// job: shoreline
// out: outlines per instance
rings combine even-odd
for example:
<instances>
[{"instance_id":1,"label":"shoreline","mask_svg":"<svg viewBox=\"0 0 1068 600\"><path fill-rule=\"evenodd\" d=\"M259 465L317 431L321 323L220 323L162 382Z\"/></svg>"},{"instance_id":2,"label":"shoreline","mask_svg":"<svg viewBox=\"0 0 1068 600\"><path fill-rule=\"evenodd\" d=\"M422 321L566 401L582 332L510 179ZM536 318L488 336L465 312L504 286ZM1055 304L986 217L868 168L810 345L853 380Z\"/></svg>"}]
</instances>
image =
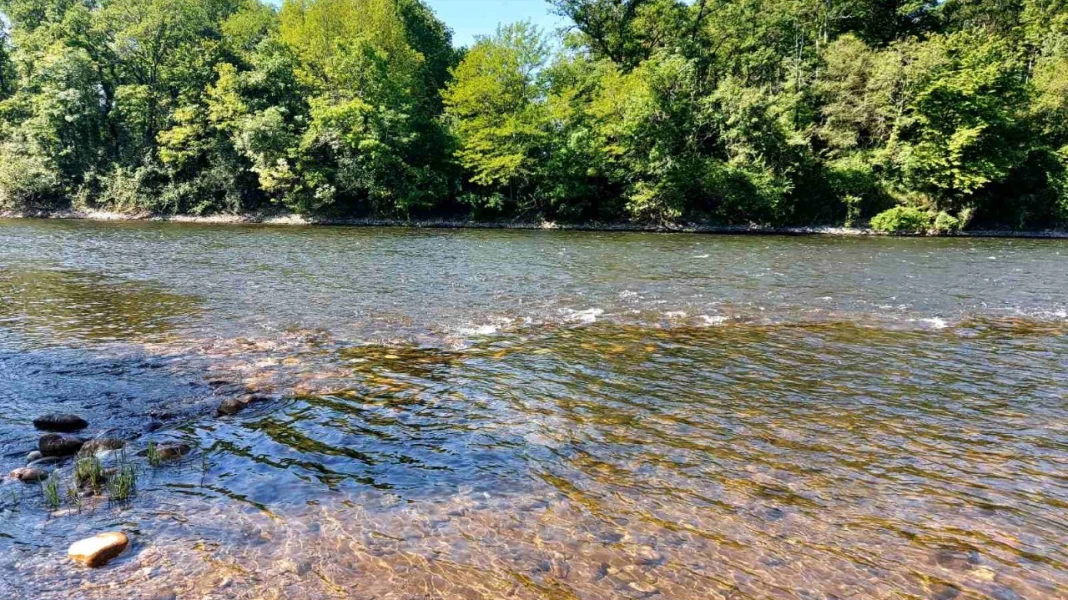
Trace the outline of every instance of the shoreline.
<instances>
[{"instance_id":1,"label":"shoreline","mask_svg":"<svg viewBox=\"0 0 1068 600\"><path fill-rule=\"evenodd\" d=\"M364 218L312 218L290 213L251 213L203 216L185 215L158 215L147 213L120 213L116 212L64 210L30 212L0 211L0 219L79 220L101 222L159 222L222 225L327 226L366 227L388 227L422 229L482 229L670 233L687 233L733 235L782 235L801 236L820 235L854 237L912 237L1068 239L1068 230L975 230L935 236L923 234L878 232L868 228L855 228L836 226L794 226L778 227L750 225L722 226L685 223L662 225L649 225L621 222L558 223L545 221L484 221L437 219L415 220Z\"/></svg>"}]
</instances>

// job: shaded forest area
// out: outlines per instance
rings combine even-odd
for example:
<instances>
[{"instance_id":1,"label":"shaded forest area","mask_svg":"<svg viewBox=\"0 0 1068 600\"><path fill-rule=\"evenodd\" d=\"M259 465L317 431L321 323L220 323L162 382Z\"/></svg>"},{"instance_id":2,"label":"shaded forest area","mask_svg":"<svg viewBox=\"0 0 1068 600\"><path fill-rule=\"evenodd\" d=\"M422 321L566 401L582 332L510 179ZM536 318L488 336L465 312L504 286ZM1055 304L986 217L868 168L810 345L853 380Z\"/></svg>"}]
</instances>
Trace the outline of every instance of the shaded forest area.
<instances>
[{"instance_id":1,"label":"shaded forest area","mask_svg":"<svg viewBox=\"0 0 1068 600\"><path fill-rule=\"evenodd\" d=\"M468 48L455 49L448 29L421 0L285 0L279 8L254 0L0 0L5 25L0 64L0 209L29 211L71 208L195 215L273 210L328 217L362 217L786 225L871 225L880 230L950 232L969 227L1050 228L1068 223L1068 0L552 0L552 6L572 24L562 32L543 32L524 22L506 26Z\"/></svg>"}]
</instances>

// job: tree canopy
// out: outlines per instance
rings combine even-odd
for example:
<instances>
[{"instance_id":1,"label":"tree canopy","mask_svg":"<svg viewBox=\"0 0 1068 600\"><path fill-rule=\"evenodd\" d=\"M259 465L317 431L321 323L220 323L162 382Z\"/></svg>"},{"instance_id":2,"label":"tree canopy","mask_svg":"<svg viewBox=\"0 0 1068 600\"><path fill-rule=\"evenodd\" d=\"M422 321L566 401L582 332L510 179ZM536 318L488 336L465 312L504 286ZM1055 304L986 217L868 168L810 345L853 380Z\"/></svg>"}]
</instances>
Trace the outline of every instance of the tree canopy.
<instances>
[{"instance_id":1,"label":"tree canopy","mask_svg":"<svg viewBox=\"0 0 1068 600\"><path fill-rule=\"evenodd\" d=\"M1046 228L1068 223L1068 4L1058 0L723 0L550 0L551 9L569 20L565 31L544 32L525 22L507 25L468 48L454 49L450 31L421 0L286 0L277 7L254 0L0 0L5 26L0 46L0 209L53 209L73 206L125 211L198 214L271 209L330 216L449 217L780 225L868 225L890 230L951 231L966 227Z\"/></svg>"}]
</instances>

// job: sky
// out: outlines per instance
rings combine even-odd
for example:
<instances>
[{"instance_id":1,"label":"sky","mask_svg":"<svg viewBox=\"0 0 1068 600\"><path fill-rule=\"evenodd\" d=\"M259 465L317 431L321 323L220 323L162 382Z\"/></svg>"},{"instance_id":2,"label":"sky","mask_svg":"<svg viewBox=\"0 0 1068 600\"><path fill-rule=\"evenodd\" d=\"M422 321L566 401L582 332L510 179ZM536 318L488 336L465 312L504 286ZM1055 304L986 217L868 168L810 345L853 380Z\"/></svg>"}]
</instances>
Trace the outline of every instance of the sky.
<instances>
[{"instance_id":1,"label":"sky","mask_svg":"<svg viewBox=\"0 0 1068 600\"><path fill-rule=\"evenodd\" d=\"M424 0L436 13L443 22L453 30L453 41L456 46L471 46L476 36L493 34L500 23L509 23L522 20L528 20L549 32L562 26L564 22L561 18L550 13L551 5L545 0Z\"/></svg>"}]
</instances>

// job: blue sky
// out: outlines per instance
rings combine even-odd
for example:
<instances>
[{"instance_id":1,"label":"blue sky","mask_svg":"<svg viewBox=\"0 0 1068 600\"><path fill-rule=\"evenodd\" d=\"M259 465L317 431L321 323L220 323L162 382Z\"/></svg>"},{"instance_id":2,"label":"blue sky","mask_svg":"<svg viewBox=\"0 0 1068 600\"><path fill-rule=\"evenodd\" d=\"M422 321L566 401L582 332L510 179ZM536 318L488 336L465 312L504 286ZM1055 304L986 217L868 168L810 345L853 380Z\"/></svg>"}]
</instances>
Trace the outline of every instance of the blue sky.
<instances>
[{"instance_id":1,"label":"blue sky","mask_svg":"<svg viewBox=\"0 0 1068 600\"><path fill-rule=\"evenodd\" d=\"M454 44L458 46L471 44L476 36L493 34L499 23L509 23L522 20L529 20L549 32L563 25L564 21L550 12L551 7L546 0L424 0L454 32Z\"/></svg>"}]
</instances>

